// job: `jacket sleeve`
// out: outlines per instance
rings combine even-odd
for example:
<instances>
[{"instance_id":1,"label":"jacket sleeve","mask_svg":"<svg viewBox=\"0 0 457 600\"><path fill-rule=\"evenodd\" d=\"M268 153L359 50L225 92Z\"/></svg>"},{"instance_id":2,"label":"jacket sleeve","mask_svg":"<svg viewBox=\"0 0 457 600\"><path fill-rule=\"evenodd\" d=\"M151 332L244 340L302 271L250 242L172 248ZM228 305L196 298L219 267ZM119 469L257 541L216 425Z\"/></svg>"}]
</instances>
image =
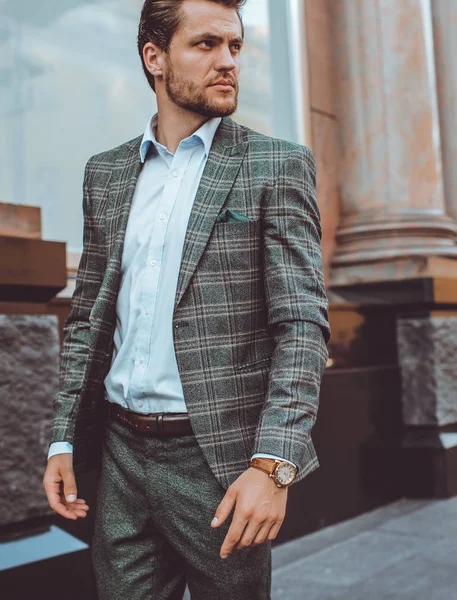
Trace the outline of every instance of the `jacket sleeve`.
<instances>
[{"instance_id":1,"label":"jacket sleeve","mask_svg":"<svg viewBox=\"0 0 457 600\"><path fill-rule=\"evenodd\" d=\"M100 288L104 272L93 219L90 198L91 174L91 158L85 168L83 186L83 201L82 205L84 221L83 234L83 249L77 272L75 287L71 302L70 312L64 324L64 334L61 351L60 360L59 388L53 400L54 415L51 427L51 435L50 444L56 442L73 442L75 422L78 411L86 366L89 358L89 348L90 332L89 315Z\"/></svg>"},{"instance_id":2,"label":"jacket sleeve","mask_svg":"<svg viewBox=\"0 0 457 600\"><path fill-rule=\"evenodd\" d=\"M316 198L316 170L314 156L309 148L303 147L291 152L283 163L265 208L264 219L264 281L269 325L275 343L270 369L267 393L257 429L253 453L268 453L281 456L298 466L296 482L320 465L310 435L317 416L321 380L328 357L327 344L330 337L328 318L328 302L325 290L322 264L320 216Z\"/></svg>"}]
</instances>

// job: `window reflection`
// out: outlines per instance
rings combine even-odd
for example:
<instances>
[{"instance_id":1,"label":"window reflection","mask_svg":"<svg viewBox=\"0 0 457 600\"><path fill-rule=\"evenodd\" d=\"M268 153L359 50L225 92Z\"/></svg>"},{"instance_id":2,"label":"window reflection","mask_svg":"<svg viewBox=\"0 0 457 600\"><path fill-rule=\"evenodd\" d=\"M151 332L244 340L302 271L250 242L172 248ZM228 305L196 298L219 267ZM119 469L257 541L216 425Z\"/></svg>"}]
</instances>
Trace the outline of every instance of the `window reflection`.
<instances>
[{"instance_id":1,"label":"window reflection","mask_svg":"<svg viewBox=\"0 0 457 600\"><path fill-rule=\"evenodd\" d=\"M142 0L100 0L96 1L68 0L42 0L36 3L29 0L0 0L0 159L0 199L4 202L37 205L42 208L43 238L67 242L69 250L80 250L82 242L82 180L84 166L89 156L116 146L141 134L149 117L156 111L155 96L149 88L142 70L136 47L137 29ZM250 0L244 10L246 41L243 51L239 109L234 118L241 123L267 134L272 134L271 86L267 0Z\"/></svg>"}]
</instances>

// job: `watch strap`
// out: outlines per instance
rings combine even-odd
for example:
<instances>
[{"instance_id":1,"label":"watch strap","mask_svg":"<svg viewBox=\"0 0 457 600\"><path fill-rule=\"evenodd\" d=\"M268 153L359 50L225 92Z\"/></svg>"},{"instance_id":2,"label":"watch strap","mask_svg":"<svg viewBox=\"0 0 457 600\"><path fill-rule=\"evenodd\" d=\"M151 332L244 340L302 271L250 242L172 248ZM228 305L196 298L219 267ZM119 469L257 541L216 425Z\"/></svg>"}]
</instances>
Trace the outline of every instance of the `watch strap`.
<instances>
[{"instance_id":1,"label":"watch strap","mask_svg":"<svg viewBox=\"0 0 457 600\"><path fill-rule=\"evenodd\" d=\"M251 466L258 469L263 471L271 476L275 470L277 465L280 461L270 458L266 458L256 457L251 459Z\"/></svg>"}]
</instances>

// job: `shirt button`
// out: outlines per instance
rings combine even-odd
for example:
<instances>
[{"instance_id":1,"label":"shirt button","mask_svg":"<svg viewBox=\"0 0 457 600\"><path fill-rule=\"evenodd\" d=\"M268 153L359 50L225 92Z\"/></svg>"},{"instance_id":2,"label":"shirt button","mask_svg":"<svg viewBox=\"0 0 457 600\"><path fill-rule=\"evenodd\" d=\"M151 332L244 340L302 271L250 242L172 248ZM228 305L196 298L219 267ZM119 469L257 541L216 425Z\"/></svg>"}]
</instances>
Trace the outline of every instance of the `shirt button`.
<instances>
[{"instance_id":1,"label":"shirt button","mask_svg":"<svg viewBox=\"0 0 457 600\"><path fill-rule=\"evenodd\" d=\"M155 259L151 259L150 261L150 265L153 266L155 266L157 262Z\"/></svg>"},{"instance_id":2,"label":"shirt button","mask_svg":"<svg viewBox=\"0 0 457 600\"><path fill-rule=\"evenodd\" d=\"M150 311L149 309L145 309L144 312L145 315L147 315L151 312Z\"/></svg>"},{"instance_id":3,"label":"shirt button","mask_svg":"<svg viewBox=\"0 0 457 600\"><path fill-rule=\"evenodd\" d=\"M175 178L179 177L179 171L175 170L172 173L172 174Z\"/></svg>"},{"instance_id":4,"label":"shirt button","mask_svg":"<svg viewBox=\"0 0 457 600\"><path fill-rule=\"evenodd\" d=\"M138 405L140 408L143 407L144 404L143 401L138 401Z\"/></svg>"},{"instance_id":5,"label":"shirt button","mask_svg":"<svg viewBox=\"0 0 457 600\"><path fill-rule=\"evenodd\" d=\"M139 357L138 359L138 363L141 364L142 364L144 359L142 358L144 357Z\"/></svg>"},{"instance_id":6,"label":"shirt button","mask_svg":"<svg viewBox=\"0 0 457 600\"><path fill-rule=\"evenodd\" d=\"M162 219L162 220L166 218L166 214L165 213L161 213L160 215L160 219Z\"/></svg>"}]
</instances>

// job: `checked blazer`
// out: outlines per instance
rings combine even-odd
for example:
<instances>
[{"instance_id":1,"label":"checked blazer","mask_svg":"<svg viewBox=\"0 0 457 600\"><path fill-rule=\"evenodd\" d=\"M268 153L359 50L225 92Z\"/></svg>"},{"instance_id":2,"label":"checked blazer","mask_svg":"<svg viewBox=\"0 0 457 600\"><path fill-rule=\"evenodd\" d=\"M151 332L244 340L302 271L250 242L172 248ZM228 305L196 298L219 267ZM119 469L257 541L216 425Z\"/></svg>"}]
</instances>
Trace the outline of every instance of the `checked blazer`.
<instances>
[{"instance_id":1,"label":"checked blazer","mask_svg":"<svg viewBox=\"0 0 457 600\"><path fill-rule=\"evenodd\" d=\"M320 217L315 194L315 161L310 148L265 136L224 117L215 135L188 222L175 297L172 327L176 359L193 432L215 476L226 489L248 466L253 452L263 452L285 457L298 465L297 482L319 466L310 433L317 416L320 383L328 356L326 345L329 339L328 306L322 271ZM74 445L73 466L77 474L98 465L106 406L103 383L111 363L124 238L133 194L142 164L139 157L140 136L113 149L91 157L86 166L83 185L84 243L69 314L64 326L59 389L54 398L54 415L49 442L68 441ZM247 218L238 220L216 220L227 208Z\"/></svg>"}]
</instances>

